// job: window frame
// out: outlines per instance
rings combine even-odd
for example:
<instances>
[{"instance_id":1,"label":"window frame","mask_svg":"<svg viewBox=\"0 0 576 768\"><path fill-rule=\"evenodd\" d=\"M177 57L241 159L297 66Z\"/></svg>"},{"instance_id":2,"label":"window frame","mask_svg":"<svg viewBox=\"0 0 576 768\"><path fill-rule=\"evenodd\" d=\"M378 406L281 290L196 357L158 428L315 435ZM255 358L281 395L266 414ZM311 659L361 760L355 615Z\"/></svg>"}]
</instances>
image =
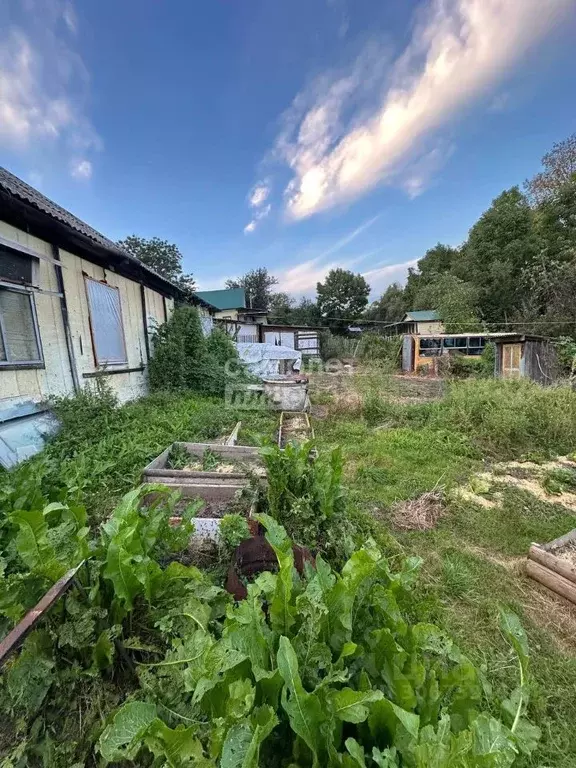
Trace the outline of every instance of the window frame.
<instances>
[{"instance_id":1,"label":"window frame","mask_svg":"<svg viewBox=\"0 0 576 768\"><path fill-rule=\"evenodd\" d=\"M0 284L6 284L12 286L28 287L39 286L40 274L40 257L32 254L26 250L18 248L16 244L10 245L0 237L0 255L5 250L14 253L14 255L24 258L25 257L29 259L31 263L31 282L23 281L13 280L0 274Z\"/></svg>"},{"instance_id":2,"label":"window frame","mask_svg":"<svg viewBox=\"0 0 576 768\"><path fill-rule=\"evenodd\" d=\"M116 286L111 285L104 280L99 280L84 274L85 287L88 309L88 316L92 346L94 362L97 369L104 369L109 367L128 366L129 363L124 320L122 306L120 288ZM124 360L104 361L99 360L94 327L93 316L93 312L91 304L89 288L89 281L102 285L111 290L116 291L118 297L121 337L124 354Z\"/></svg>"},{"instance_id":3,"label":"window frame","mask_svg":"<svg viewBox=\"0 0 576 768\"><path fill-rule=\"evenodd\" d=\"M32 360L14 360L10 358L10 351L6 339L6 332L1 310L0 311L0 332L4 349L6 356L6 360L0 360L0 369L31 368L44 368L45 364L34 293L32 290L28 290L15 283L11 283L9 288L6 283L0 283L0 291L4 291L23 294L28 297L31 313L36 344L38 351L38 359Z\"/></svg>"}]
</instances>

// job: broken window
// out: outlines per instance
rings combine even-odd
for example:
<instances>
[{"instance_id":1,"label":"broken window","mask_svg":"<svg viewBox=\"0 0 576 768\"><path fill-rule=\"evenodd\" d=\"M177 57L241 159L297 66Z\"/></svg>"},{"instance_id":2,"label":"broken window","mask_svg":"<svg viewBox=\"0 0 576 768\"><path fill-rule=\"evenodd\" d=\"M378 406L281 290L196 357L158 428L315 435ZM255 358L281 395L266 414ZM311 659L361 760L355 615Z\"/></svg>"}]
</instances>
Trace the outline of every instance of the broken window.
<instances>
[{"instance_id":1,"label":"broken window","mask_svg":"<svg viewBox=\"0 0 576 768\"><path fill-rule=\"evenodd\" d=\"M36 317L33 294L25 291L13 290L0 287L0 366L10 365L42 363L41 349Z\"/></svg>"},{"instance_id":2,"label":"broken window","mask_svg":"<svg viewBox=\"0 0 576 768\"><path fill-rule=\"evenodd\" d=\"M95 358L97 365L124 364L128 363L124 334L119 289L86 277L86 282Z\"/></svg>"}]
</instances>

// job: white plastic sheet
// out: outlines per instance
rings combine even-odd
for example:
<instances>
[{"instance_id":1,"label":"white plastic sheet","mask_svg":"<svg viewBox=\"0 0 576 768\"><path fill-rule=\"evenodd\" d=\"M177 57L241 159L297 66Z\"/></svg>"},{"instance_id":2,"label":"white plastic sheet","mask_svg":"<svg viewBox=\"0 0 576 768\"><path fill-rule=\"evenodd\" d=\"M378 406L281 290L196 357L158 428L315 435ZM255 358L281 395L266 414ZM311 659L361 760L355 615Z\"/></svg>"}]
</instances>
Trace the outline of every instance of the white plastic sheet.
<instances>
[{"instance_id":1,"label":"white plastic sheet","mask_svg":"<svg viewBox=\"0 0 576 768\"><path fill-rule=\"evenodd\" d=\"M127 358L122 321L119 290L100 282L90 279L86 279L90 308L90 312L97 362L101 364L128 363Z\"/></svg>"},{"instance_id":2,"label":"white plastic sheet","mask_svg":"<svg viewBox=\"0 0 576 768\"><path fill-rule=\"evenodd\" d=\"M252 374L261 378L272 375L276 375L280 373L280 361L285 360L292 361L292 370L297 371L301 370L302 360L302 354L300 351L287 347L264 343L236 343L236 347L241 360L247 364L247 368Z\"/></svg>"}]
</instances>

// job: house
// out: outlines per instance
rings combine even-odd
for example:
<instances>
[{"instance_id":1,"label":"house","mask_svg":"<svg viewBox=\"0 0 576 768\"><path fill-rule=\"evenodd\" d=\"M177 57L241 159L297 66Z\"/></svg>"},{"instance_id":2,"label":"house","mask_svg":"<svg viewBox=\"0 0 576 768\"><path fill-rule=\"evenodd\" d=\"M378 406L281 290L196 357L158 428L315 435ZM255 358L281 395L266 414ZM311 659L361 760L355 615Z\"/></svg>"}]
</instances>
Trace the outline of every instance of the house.
<instances>
[{"instance_id":1,"label":"house","mask_svg":"<svg viewBox=\"0 0 576 768\"><path fill-rule=\"evenodd\" d=\"M122 402L147 392L147 369L153 330L170 316L176 300L184 299L180 289L70 213L6 170L0 167L0 463L8 466L31 452L40 413L47 410L42 404L50 397L73 394L100 375L105 378ZM209 303L197 297L194 301L205 316L211 311Z\"/></svg>"},{"instance_id":2,"label":"house","mask_svg":"<svg viewBox=\"0 0 576 768\"><path fill-rule=\"evenodd\" d=\"M246 324L267 323L267 310L263 309L256 309L247 307L245 291L243 288L228 289L205 291L198 291L196 295L212 305L216 308L215 319L231 320Z\"/></svg>"},{"instance_id":3,"label":"house","mask_svg":"<svg viewBox=\"0 0 576 768\"><path fill-rule=\"evenodd\" d=\"M414 310L406 313L402 321L403 324L410 324L411 327L401 329L405 332L422 335L425 334L442 334L444 331L444 326L441 318L439 314L436 310Z\"/></svg>"},{"instance_id":4,"label":"house","mask_svg":"<svg viewBox=\"0 0 576 768\"><path fill-rule=\"evenodd\" d=\"M235 341L242 343L255 343L261 341L260 326L267 324L267 310L252 309L246 306L246 296L243 288L235 288L221 290L201 291L197 292L197 296L213 305L216 309L214 318Z\"/></svg>"},{"instance_id":5,"label":"house","mask_svg":"<svg viewBox=\"0 0 576 768\"><path fill-rule=\"evenodd\" d=\"M491 334L491 339L496 346L495 363L495 376L506 379L528 378L544 385L551 384L559 378L559 366L555 347L549 340L543 337L534 335L511 333Z\"/></svg>"}]
</instances>

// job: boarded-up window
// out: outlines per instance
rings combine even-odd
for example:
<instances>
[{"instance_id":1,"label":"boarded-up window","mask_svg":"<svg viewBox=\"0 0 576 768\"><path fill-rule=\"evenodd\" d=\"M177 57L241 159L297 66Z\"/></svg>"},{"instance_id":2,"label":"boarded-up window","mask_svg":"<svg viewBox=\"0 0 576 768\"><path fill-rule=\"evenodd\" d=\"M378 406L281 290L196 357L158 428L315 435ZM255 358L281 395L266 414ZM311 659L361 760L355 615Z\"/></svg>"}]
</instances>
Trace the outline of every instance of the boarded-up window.
<instances>
[{"instance_id":1,"label":"boarded-up window","mask_svg":"<svg viewBox=\"0 0 576 768\"><path fill-rule=\"evenodd\" d=\"M90 320L96 361L98 365L117 364L124 364L128 362L124 336L119 289L86 277L86 282L90 314Z\"/></svg>"},{"instance_id":2,"label":"boarded-up window","mask_svg":"<svg viewBox=\"0 0 576 768\"><path fill-rule=\"evenodd\" d=\"M33 284L34 271L37 260L27 255L20 254L5 247L0 245L0 279L18 283Z\"/></svg>"},{"instance_id":3,"label":"boarded-up window","mask_svg":"<svg viewBox=\"0 0 576 768\"><path fill-rule=\"evenodd\" d=\"M41 363L42 359L35 313L34 300L32 294L22 291L11 290L0 287L0 365L14 364Z\"/></svg>"}]
</instances>

